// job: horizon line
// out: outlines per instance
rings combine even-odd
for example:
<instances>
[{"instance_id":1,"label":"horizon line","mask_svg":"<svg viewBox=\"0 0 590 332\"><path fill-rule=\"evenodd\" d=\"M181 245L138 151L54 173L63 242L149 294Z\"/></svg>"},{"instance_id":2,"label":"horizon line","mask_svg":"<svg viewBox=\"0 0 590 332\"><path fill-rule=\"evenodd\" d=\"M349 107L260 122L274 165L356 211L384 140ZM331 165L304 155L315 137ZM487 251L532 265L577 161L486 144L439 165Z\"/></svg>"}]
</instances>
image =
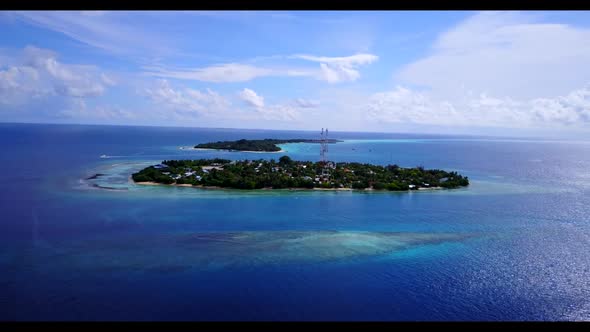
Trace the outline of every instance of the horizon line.
<instances>
[{"instance_id":1,"label":"horizon line","mask_svg":"<svg viewBox=\"0 0 590 332\"><path fill-rule=\"evenodd\" d=\"M193 126L171 125L130 124L112 124L90 123L70 123L48 122L24 122L2 121L0 119L0 125L10 124L21 125L55 125L94 126L130 127L166 128L184 128L189 129L222 130L260 131L313 132L316 130L302 129L280 129L258 128L215 127L203 127ZM512 136L499 134L494 136L490 135L462 134L449 134L417 132L399 132L369 131L339 130L331 130L331 132L338 133L355 133L378 134L393 134L435 136L449 136L462 137L485 138L503 138L514 139L547 140L548 137L534 136ZM575 139L565 137L556 140L561 140L570 141Z\"/></svg>"}]
</instances>

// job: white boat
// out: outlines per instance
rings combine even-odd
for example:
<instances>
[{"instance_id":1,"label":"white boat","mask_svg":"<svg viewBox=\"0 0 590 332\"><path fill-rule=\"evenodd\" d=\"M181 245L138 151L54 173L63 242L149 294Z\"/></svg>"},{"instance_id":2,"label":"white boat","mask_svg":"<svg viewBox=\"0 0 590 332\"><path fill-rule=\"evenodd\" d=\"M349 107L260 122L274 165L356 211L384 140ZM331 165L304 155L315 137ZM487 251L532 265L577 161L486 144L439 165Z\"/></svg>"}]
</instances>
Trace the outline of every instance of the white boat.
<instances>
[{"instance_id":1,"label":"white boat","mask_svg":"<svg viewBox=\"0 0 590 332\"><path fill-rule=\"evenodd\" d=\"M108 158L108 156L104 154L99 157L101 158Z\"/></svg>"}]
</instances>

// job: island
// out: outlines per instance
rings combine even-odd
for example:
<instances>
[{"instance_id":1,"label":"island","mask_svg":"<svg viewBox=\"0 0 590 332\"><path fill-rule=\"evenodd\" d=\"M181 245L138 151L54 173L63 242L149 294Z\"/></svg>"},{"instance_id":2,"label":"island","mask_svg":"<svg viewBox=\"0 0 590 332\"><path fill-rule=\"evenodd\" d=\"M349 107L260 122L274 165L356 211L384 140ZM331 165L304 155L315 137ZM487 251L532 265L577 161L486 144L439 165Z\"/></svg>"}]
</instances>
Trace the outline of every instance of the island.
<instances>
[{"instance_id":1,"label":"island","mask_svg":"<svg viewBox=\"0 0 590 332\"><path fill-rule=\"evenodd\" d=\"M198 144L193 148L200 149L211 149L222 150L239 151L262 152L280 152L281 148L277 146L278 144L297 143L322 143L322 140L318 139L267 139L253 140L241 139L236 141L222 141ZM325 143L332 143L343 142L335 139L325 139Z\"/></svg>"},{"instance_id":2,"label":"island","mask_svg":"<svg viewBox=\"0 0 590 332\"><path fill-rule=\"evenodd\" d=\"M425 169L420 166L412 168L404 168L397 165L384 166L352 162L326 162L296 161L287 156L283 156L278 160L247 160L233 161L225 159L165 160L160 164L147 167L132 175L133 181L138 184L156 184L200 187L205 188L225 188L250 190L255 189L310 189L333 190L379 190L400 191L434 189L448 189L469 186L468 178L453 171L449 172L437 169Z\"/></svg>"}]
</instances>

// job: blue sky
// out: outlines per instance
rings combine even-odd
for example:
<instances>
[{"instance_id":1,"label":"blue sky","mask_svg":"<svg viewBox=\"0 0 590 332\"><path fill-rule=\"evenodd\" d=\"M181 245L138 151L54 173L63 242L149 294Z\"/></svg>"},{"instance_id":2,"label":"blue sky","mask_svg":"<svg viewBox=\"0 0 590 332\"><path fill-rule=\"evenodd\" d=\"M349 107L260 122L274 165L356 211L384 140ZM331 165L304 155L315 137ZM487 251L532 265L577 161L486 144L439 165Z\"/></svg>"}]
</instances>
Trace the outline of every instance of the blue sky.
<instances>
[{"instance_id":1,"label":"blue sky","mask_svg":"<svg viewBox=\"0 0 590 332\"><path fill-rule=\"evenodd\" d=\"M27 11L23 12L0 12L0 121L13 122L120 124L242 128L308 129L328 127L334 130L515 135L534 135L587 137L590 120L590 12L366 11L220 12L212 11L173 12L140 11L90 12Z\"/></svg>"}]
</instances>

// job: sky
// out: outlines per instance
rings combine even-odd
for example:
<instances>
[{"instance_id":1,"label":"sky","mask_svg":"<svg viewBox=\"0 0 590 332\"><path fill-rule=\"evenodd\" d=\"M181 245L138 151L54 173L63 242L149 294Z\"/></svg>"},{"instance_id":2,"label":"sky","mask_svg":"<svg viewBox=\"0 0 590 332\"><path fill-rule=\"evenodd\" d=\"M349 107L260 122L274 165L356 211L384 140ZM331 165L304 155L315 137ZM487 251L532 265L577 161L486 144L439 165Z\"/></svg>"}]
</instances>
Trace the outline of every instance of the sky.
<instances>
[{"instance_id":1,"label":"sky","mask_svg":"<svg viewBox=\"0 0 590 332\"><path fill-rule=\"evenodd\" d=\"M0 12L0 122L63 123L314 130L328 127L332 131L399 132L451 134L526 135L588 138L590 133L590 11L519 12L429 11L45 11Z\"/></svg>"}]
</instances>

